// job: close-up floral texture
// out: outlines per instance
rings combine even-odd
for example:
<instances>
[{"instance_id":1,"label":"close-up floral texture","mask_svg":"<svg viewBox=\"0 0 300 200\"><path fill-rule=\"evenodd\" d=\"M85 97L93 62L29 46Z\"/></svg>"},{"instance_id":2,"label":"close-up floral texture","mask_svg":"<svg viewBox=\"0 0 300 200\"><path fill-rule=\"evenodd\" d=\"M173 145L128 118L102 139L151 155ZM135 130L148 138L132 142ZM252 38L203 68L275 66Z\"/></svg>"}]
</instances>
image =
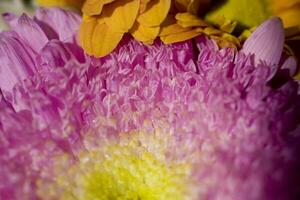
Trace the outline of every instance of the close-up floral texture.
<instances>
[{"instance_id":1,"label":"close-up floral texture","mask_svg":"<svg viewBox=\"0 0 300 200\"><path fill-rule=\"evenodd\" d=\"M73 0L48 0L24 3L24 14L19 15L11 12L3 12L2 16L7 28L0 33L0 200L299 200L300 194L300 83L297 79L299 65L295 43L299 41L299 21L294 19L299 9L299 1L266 1L262 5L253 0L253 7L249 6L249 13L233 14L239 8L233 0L214 9L213 1L165 0ZM255 9L262 12L256 16L252 13ZM241 10L248 7L241 2ZM221 12L224 17L216 18Z\"/></svg>"}]
</instances>

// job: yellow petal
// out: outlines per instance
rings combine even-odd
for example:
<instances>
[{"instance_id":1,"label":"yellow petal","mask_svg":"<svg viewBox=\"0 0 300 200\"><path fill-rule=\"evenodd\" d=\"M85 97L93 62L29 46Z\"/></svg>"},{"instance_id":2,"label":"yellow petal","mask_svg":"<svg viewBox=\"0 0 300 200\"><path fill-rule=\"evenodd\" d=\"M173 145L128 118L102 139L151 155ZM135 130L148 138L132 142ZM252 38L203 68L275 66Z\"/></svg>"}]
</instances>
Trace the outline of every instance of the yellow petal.
<instances>
[{"instance_id":1,"label":"yellow petal","mask_svg":"<svg viewBox=\"0 0 300 200\"><path fill-rule=\"evenodd\" d=\"M196 30L199 32L203 33L207 35L214 35L218 36L222 35L223 32L217 29L210 27L205 27L207 28L202 29L204 28L197 28Z\"/></svg>"},{"instance_id":2,"label":"yellow petal","mask_svg":"<svg viewBox=\"0 0 300 200\"><path fill-rule=\"evenodd\" d=\"M97 15L101 14L103 6L106 4L113 2L115 0L86 0L83 6L82 11L84 14L92 16L93 15Z\"/></svg>"},{"instance_id":3,"label":"yellow petal","mask_svg":"<svg viewBox=\"0 0 300 200\"><path fill-rule=\"evenodd\" d=\"M152 43L158 35L159 33L160 27L149 27L142 25L137 22L136 22L130 31L132 35L136 40L149 44L149 42Z\"/></svg>"},{"instance_id":4,"label":"yellow petal","mask_svg":"<svg viewBox=\"0 0 300 200\"><path fill-rule=\"evenodd\" d=\"M211 39L215 41L220 48L224 48L226 47L237 49L237 46L232 42L221 37L215 36L210 36Z\"/></svg>"},{"instance_id":5,"label":"yellow petal","mask_svg":"<svg viewBox=\"0 0 300 200\"><path fill-rule=\"evenodd\" d=\"M151 0L148 4L146 9L144 13L140 14L137 19L137 21L145 26L158 26L163 22L167 15L170 9L171 4L171 0Z\"/></svg>"},{"instance_id":6,"label":"yellow petal","mask_svg":"<svg viewBox=\"0 0 300 200\"><path fill-rule=\"evenodd\" d=\"M176 23L176 20L174 16L170 15L168 15L164 22L161 25L160 36L165 36L173 34L176 34L184 32L189 31L192 29L190 28L184 28Z\"/></svg>"},{"instance_id":7,"label":"yellow petal","mask_svg":"<svg viewBox=\"0 0 300 200\"><path fill-rule=\"evenodd\" d=\"M173 34L165 36L162 36L160 37L162 41L166 44L170 44L172 43L184 41L195 37L201 34L202 33L197 32L196 30L192 29L192 30L184 32L179 33L177 34Z\"/></svg>"},{"instance_id":8,"label":"yellow petal","mask_svg":"<svg viewBox=\"0 0 300 200\"><path fill-rule=\"evenodd\" d=\"M178 20L177 23L181 26L185 28L190 27L197 27L195 26L203 27L207 27L208 25L205 21L200 19L196 16L186 12L187 13L179 13L174 17Z\"/></svg>"},{"instance_id":9,"label":"yellow petal","mask_svg":"<svg viewBox=\"0 0 300 200\"><path fill-rule=\"evenodd\" d=\"M290 8L286 10L284 10L278 13L275 14L280 17L283 21L285 27L299 26L300 28L300 2L298 5Z\"/></svg>"},{"instance_id":10,"label":"yellow petal","mask_svg":"<svg viewBox=\"0 0 300 200\"><path fill-rule=\"evenodd\" d=\"M228 33L232 33L235 28L237 24L237 21L233 21L225 18L224 16L220 16L218 20L216 20L216 26L221 30Z\"/></svg>"},{"instance_id":11,"label":"yellow petal","mask_svg":"<svg viewBox=\"0 0 300 200\"><path fill-rule=\"evenodd\" d=\"M133 25L136 19L139 9L140 0L123 0L121 1L119 0L104 6L103 13L104 18L105 22L110 28L110 29L116 31L114 32L119 32L124 33L129 31L129 30Z\"/></svg>"},{"instance_id":12,"label":"yellow petal","mask_svg":"<svg viewBox=\"0 0 300 200\"><path fill-rule=\"evenodd\" d=\"M281 11L294 7L298 4L300 3L300 0L268 0L268 2L270 6L272 9L272 10L275 14Z\"/></svg>"},{"instance_id":13,"label":"yellow petal","mask_svg":"<svg viewBox=\"0 0 300 200\"><path fill-rule=\"evenodd\" d=\"M159 35L161 36L165 36L175 34L177 34L191 30L191 28L184 28L179 25L175 23L176 24L174 24L164 27L161 28L161 31Z\"/></svg>"},{"instance_id":14,"label":"yellow petal","mask_svg":"<svg viewBox=\"0 0 300 200\"><path fill-rule=\"evenodd\" d=\"M239 48L240 48L240 43L239 39L232 35L227 33L223 33L221 37L223 41L226 41L225 46L220 46L223 47Z\"/></svg>"},{"instance_id":15,"label":"yellow petal","mask_svg":"<svg viewBox=\"0 0 300 200\"><path fill-rule=\"evenodd\" d=\"M94 32L92 38L92 55L96 57L101 57L106 55L116 48L121 39L122 39L123 35L122 33L115 32L108 26L104 23L97 23L96 28L95 26Z\"/></svg>"},{"instance_id":16,"label":"yellow petal","mask_svg":"<svg viewBox=\"0 0 300 200\"><path fill-rule=\"evenodd\" d=\"M95 17L89 17L84 15L83 18L81 25L80 24L79 37L80 43L82 47L88 54L92 54L92 43L91 39L93 35L95 27L96 27L97 23L97 18Z\"/></svg>"},{"instance_id":17,"label":"yellow petal","mask_svg":"<svg viewBox=\"0 0 300 200\"><path fill-rule=\"evenodd\" d=\"M227 21L223 24L220 26L220 30L221 30L228 33L232 33L235 28L237 24L237 21L231 21L229 20Z\"/></svg>"},{"instance_id":18,"label":"yellow petal","mask_svg":"<svg viewBox=\"0 0 300 200\"><path fill-rule=\"evenodd\" d=\"M85 0L36 0L37 4L40 6L50 7L54 6L63 7L71 7L75 8L80 9L84 1Z\"/></svg>"},{"instance_id":19,"label":"yellow petal","mask_svg":"<svg viewBox=\"0 0 300 200\"><path fill-rule=\"evenodd\" d=\"M140 13L141 13L145 12L147 5L151 0L140 0L139 14Z\"/></svg>"}]
</instances>

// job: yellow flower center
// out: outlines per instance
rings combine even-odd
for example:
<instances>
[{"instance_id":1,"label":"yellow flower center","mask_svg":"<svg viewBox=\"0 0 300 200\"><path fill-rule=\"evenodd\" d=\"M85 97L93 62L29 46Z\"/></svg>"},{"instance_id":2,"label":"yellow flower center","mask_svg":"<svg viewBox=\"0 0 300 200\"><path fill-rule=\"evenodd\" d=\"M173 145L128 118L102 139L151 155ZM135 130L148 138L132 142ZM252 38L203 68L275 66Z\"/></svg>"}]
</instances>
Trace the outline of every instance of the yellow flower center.
<instances>
[{"instance_id":1,"label":"yellow flower center","mask_svg":"<svg viewBox=\"0 0 300 200\"><path fill-rule=\"evenodd\" d=\"M190 173L190 169L189 165L176 161L168 160L165 154L168 139L161 139L151 134L141 133L137 133L132 136L123 138L119 141L111 141L99 148L79 153L79 161L74 165L65 166L63 163L69 159L58 160L55 169L55 181L50 184L40 182L40 194L44 200L46 195L49 199L53 198L68 200L74 199L85 200L174 200L192 199L187 197L188 193L188 182L187 178Z\"/></svg>"}]
</instances>

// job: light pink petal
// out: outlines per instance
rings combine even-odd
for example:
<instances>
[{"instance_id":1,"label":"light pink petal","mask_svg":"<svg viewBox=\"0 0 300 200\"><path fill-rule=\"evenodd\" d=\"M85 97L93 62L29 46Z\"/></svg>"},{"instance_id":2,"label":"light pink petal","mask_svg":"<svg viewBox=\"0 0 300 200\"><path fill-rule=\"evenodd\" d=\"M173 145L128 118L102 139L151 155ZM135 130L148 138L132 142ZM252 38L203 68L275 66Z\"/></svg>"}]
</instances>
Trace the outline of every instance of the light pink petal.
<instances>
[{"instance_id":1,"label":"light pink petal","mask_svg":"<svg viewBox=\"0 0 300 200\"><path fill-rule=\"evenodd\" d=\"M14 15L10 14L6 14L5 13L4 18L11 28L13 30L18 34L20 38L24 40L25 42L31 46L34 51L38 53L45 45L49 40L48 39L46 35L39 25L33 20L31 18L24 14L17 18Z\"/></svg>"},{"instance_id":2,"label":"light pink petal","mask_svg":"<svg viewBox=\"0 0 300 200\"><path fill-rule=\"evenodd\" d=\"M297 70L297 63L296 59L292 56L291 56L287 58L284 62L282 66L283 69L288 69L290 73L291 76L295 75L295 74Z\"/></svg>"},{"instance_id":3,"label":"light pink petal","mask_svg":"<svg viewBox=\"0 0 300 200\"><path fill-rule=\"evenodd\" d=\"M284 40L284 31L282 22L279 17L275 17L268 20L258 27L255 31L246 41L243 47L242 52L246 54L254 54L256 63L261 62L259 61L265 62L270 65L278 65L283 50Z\"/></svg>"},{"instance_id":4,"label":"light pink petal","mask_svg":"<svg viewBox=\"0 0 300 200\"><path fill-rule=\"evenodd\" d=\"M74 37L75 36L80 24L81 20L80 16L74 13L65 11L61 9L57 8L53 8L49 9L39 8L36 13L35 18L36 21L38 21L42 22L50 27L56 32L59 37L60 41L73 41Z\"/></svg>"},{"instance_id":5,"label":"light pink petal","mask_svg":"<svg viewBox=\"0 0 300 200\"><path fill-rule=\"evenodd\" d=\"M35 68L34 59L34 53L20 41L16 34L10 33L1 33L0 36L0 88L3 92L7 91L11 91L15 84L34 74Z\"/></svg>"}]
</instances>

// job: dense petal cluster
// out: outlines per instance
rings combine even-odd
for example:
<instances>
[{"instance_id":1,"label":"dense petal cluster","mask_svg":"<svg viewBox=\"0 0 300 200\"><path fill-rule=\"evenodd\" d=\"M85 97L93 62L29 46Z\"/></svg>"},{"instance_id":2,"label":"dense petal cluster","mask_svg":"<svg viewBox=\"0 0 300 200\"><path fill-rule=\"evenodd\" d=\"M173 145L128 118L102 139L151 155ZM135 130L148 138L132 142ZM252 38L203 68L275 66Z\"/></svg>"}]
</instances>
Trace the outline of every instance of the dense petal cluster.
<instances>
[{"instance_id":1,"label":"dense petal cluster","mask_svg":"<svg viewBox=\"0 0 300 200\"><path fill-rule=\"evenodd\" d=\"M282 54L284 36L281 22L276 18L266 22L247 40L242 50L238 52L231 48L219 49L215 41L202 36L189 41L167 45L156 39L152 46L145 45L126 35L115 50L105 57L98 59L85 55L77 43L75 35L80 21L78 15L58 9L39 9L33 19L25 15L18 17L6 13L5 18L11 27L11 31L0 33L0 86L1 90L0 115L0 199L80 199L84 200L117 198L140 199L291 199L299 196L299 154L300 132L299 128L300 104L299 83L292 79L293 58ZM270 37L276 37L276 43Z\"/></svg>"}]
</instances>

